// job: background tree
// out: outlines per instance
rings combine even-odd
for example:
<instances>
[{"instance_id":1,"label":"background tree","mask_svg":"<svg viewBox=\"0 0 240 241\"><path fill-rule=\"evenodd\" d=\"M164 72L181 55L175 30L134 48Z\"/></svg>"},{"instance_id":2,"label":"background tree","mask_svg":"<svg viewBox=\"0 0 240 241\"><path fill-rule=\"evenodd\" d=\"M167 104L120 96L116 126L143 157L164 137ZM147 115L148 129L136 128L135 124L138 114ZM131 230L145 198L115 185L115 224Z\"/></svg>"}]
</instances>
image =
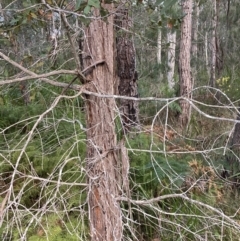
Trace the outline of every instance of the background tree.
<instances>
[{"instance_id":1,"label":"background tree","mask_svg":"<svg viewBox=\"0 0 240 241\"><path fill-rule=\"evenodd\" d=\"M196 61L198 50L198 35L199 27L198 29L199 23L199 2L194 2L193 12L192 21L193 22L192 27L192 45L191 52L193 57Z\"/></svg>"},{"instance_id":2,"label":"background tree","mask_svg":"<svg viewBox=\"0 0 240 241\"><path fill-rule=\"evenodd\" d=\"M216 54L217 48L216 46L217 42L216 32L217 22L217 11L216 2L215 0L211 3L213 4L212 10L213 14L212 12L213 17L212 18L212 22L211 45L211 69L210 84L213 88L215 86L216 74L216 60L217 52Z\"/></svg>"},{"instance_id":3,"label":"background tree","mask_svg":"<svg viewBox=\"0 0 240 241\"><path fill-rule=\"evenodd\" d=\"M116 48L117 50L116 55L117 65L116 63L117 73L119 78L118 85L118 91L119 95L133 97L137 98L138 96L137 84L138 76L136 69L136 56L134 43L133 38L131 33L132 29L132 21L129 15L129 12L127 8L120 5L117 10L115 18L116 30ZM131 128L131 126L135 126L139 125L139 113L138 102L136 101L125 99L120 99L120 103L121 119L124 131L124 132L128 132Z\"/></svg>"},{"instance_id":4,"label":"background tree","mask_svg":"<svg viewBox=\"0 0 240 241\"><path fill-rule=\"evenodd\" d=\"M168 19L167 22L167 38L168 50L167 54L168 70L167 72L168 86L171 91L175 85L174 76L175 71L176 53L176 34L177 36L176 27L179 25L176 25L176 19L177 13L178 11L176 3L175 5L173 5L171 9L173 17ZM174 15L175 12L175 17Z\"/></svg>"}]
</instances>

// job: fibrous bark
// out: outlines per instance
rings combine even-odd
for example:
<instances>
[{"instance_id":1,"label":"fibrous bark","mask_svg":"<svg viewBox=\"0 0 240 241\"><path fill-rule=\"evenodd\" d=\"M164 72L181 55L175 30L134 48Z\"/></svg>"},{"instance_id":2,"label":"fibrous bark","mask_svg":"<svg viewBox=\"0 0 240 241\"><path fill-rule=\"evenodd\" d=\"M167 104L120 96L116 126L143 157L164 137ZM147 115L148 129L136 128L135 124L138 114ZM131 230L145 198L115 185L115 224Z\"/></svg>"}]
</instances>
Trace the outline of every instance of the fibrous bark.
<instances>
[{"instance_id":1,"label":"fibrous bark","mask_svg":"<svg viewBox=\"0 0 240 241\"><path fill-rule=\"evenodd\" d=\"M133 97L138 97L137 85L137 81L138 77L136 70L136 56L134 44L131 33L129 35L129 31L132 25L127 8L121 7L116 12L115 22L116 24L116 39L117 57L116 55L117 63L117 71L119 79L118 90L119 95ZM121 117L124 130L125 133L128 132L131 126L135 126L139 124L138 113L138 101L120 99L120 105Z\"/></svg>"},{"instance_id":2,"label":"fibrous bark","mask_svg":"<svg viewBox=\"0 0 240 241\"><path fill-rule=\"evenodd\" d=\"M123 229L120 205L116 199L120 193L122 185L121 176L120 150L124 146L118 147L114 121L116 107L114 98L104 98L86 95L86 106L87 138L88 142L87 153L87 170L89 186L88 200L89 206L90 232L92 241L118 241L122 240L122 235ZM86 75L90 91L105 94L113 95L116 76L114 63L115 59L114 53L115 39L113 31L113 16L111 15L104 22L99 16L99 10L95 9L93 14L96 18L92 20L85 32L85 38L83 42L83 63L85 68L104 58L105 62L96 66L93 70ZM113 4L102 4L102 6L110 12L114 12Z\"/></svg>"},{"instance_id":3,"label":"fibrous bark","mask_svg":"<svg viewBox=\"0 0 240 241\"><path fill-rule=\"evenodd\" d=\"M183 19L181 26L181 38L180 45L179 64L179 68L180 88L180 95L185 97L187 98L191 98L192 82L191 76L190 59L191 42L192 18L192 0L183 0L182 3L182 9L183 13L185 16ZM180 122L182 126L186 126L189 120L190 112L190 105L188 101L186 100L181 100L180 104L181 106L182 112L180 116Z\"/></svg>"}]
</instances>

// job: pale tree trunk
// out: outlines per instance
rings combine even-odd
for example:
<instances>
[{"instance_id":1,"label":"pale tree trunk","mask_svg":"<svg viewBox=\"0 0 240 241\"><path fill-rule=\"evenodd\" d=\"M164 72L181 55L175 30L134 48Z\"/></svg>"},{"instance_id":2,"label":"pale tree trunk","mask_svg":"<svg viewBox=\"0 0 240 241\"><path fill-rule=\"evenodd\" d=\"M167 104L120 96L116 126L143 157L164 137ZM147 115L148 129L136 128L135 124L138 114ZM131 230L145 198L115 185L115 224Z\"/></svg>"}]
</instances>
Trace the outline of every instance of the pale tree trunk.
<instances>
[{"instance_id":1,"label":"pale tree trunk","mask_svg":"<svg viewBox=\"0 0 240 241\"><path fill-rule=\"evenodd\" d=\"M183 0L182 3L182 9L183 13L185 16L183 19L181 26L181 38L180 45L179 64L179 68L180 88L180 95L186 98L191 98L192 84L191 74L190 61L191 42L192 18L192 0ZM182 111L180 115L180 122L183 128L184 127L188 124L188 123L190 115L190 105L188 101L186 100L181 100L180 103Z\"/></svg>"},{"instance_id":2,"label":"pale tree trunk","mask_svg":"<svg viewBox=\"0 0 240 241\"><path fill-rule=\"evenodd\" d=\"M211 63L210 80L210 86L215 87L216 73L216 33L217 21L216 0L213 0L212 3L213 6L212 7L213 14L212 15L212 20L211 25L212 25L211 42Z\"/></svg>"},{"instance_id":3,"label":"pale tree trunk","mask_svg":"<svg viewBox=\"0 0 240 241\"><path fill-rule=\"evenodd\" d=\"M174 80L175 62L175 58L176 40L176 32L173 28L172 24L169 24L168 22L167 31L168 29L167 36L167 41L169 45L168 48L167 59L168 57L168 69L167 73L168 85L169 89L172 90L175 84Z\"/></svg>"},{"instance_id":4,"label":"pale tree trunk","mask_svg":"<svg viewBox=\"0 0 240 241\"><path fill-rule=\"evenodd\" d=\"M160 65L162 62L161 54L162 50L162 30L159 26L158 30L157 41L157 62L159 66L160 66ZM162 80L162 76L161 69L159 71L159 80ZM161 16L159 11L159 21L161 21Z\"/></svg>"},{"instance_id":5,"label":"pale tree trunk","mask_svg":"<svg viewBox=\"0 0 240 241\"><path fill-rule=\"evenodd\" d=\"M122 218L120 206L116 199L119 195L123 184L121 180L122 174L119 150L120 148L117 144L117 137L115 131L115 123L114 125L116 107L114 98L103 98L90 95L86 95L86 106L87 138L88 142L87 151L87 170L89 186L88 200L89 208L90 230L92 241L118 241L122 240L123 230ZM94 15L97 18L92 20L85 32L85 39L83 43L83 63L85 68L95 63L100 60L106 60L103 64L96 65L94 69L86 75L86 79L89 81L86 85L90 91L103 94L113 95L116 76L114 63L115 59L114 53L115 39L114 33L113 14L108 15L107 21L101 20L99 10L95 8ZM110 12L114 12L114 8L113 4L102 4L102 7L106 9Z\"/></svg>"},{"instance_id":6,"label":"pale tree trunk","mask_svg":"<svg viewBox=\"0 0 240 241\"><path fill-rule=\"evenodd\" d=\"M161 64L161 57L162 45L161 47L162 41L162 33L161 28L158 28L158 32L157 43L157 63L160 64Z\"/></svg>"},{"instance_id":7,"label":"pale tree trunk","mask_svg":"<svg viewBox=\"0 0 240 241\"><path fill-rule=\"evenodd\" d=\"M208 48L208 33L206 32L204 36L204 44L205 56L205 60L206 70L209 78L210 76L210 70L209 63Z\"/></svg>"},{"instance_id":8,"label":"pale tree trunk","mask_svg":"<svg viewBox=\"0 0 240 241\"><path fill-rule=\"evenodd\" d=\"M4 25L5 20L4 15L4 13L1 2L0 4L0 26ZM2 33L1 34L2 36Z\"/></svg>"},{"instance_id":9,"label":"pale tree trunk","mask_svg":"<svg viewBox=\"0 0 240 241\"><path fill-rule=\"evenodd\" d=\"M124 7L119 7L116 12L115 22L116 26L116 39L117 57L116 55L117 63L117 72L119 79L118 88L118 92L120 96L138 97L137 82L138 76L136 70L136 56L134 44L132 36L129 32L132 26L132 22L128 12L128 9ZM132 126L139 126L139 121L138 112L139 114L138 102L133 100L120 99L120 108L122 124L123 124L124 133L126 133L130 130Z\"/></svg>"}]
</instances>

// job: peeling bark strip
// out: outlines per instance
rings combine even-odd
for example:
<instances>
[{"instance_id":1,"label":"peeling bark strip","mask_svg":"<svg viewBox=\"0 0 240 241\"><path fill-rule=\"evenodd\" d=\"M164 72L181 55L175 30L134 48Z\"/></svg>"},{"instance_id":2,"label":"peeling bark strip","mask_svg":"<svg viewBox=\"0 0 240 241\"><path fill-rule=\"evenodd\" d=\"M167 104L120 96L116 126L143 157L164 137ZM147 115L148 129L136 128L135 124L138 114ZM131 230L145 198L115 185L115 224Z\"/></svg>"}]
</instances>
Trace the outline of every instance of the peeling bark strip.
<instances>
[{"instance_id":1,"label":"peeling bark strip","mask_svg":"<svg viewBox=\"0 0 240 241\"><path fill-rule=\"evenodd\" d=\"M132 36L128 31L132 27L132 23L128 13L128 9L123 7L119 7L116 12L115 20L116 28L116 38L117 58L117 70L119 79L119 83L118 88L119 95L131 97L138 97L137 86L137 80L138 78L136 70L136 56L134 44ZM123 126L125 132L128 132L131 126L135 126L139 124L139 118L138 116L139 112L138 103L137 101L120 99L120 108Z\"/></svg>"},{"instance_id":2,"label":"peeling bark strip","mask_svg":"<svg viewBox=\"0 0 240 241\"><path fill-rule=\"evenodd\" d=\"M87 138L88 142L87 153L87 169L89 188L88 198L91 239L93 241L118 241L122 240L123 226L120 205L117 199L120 193L122 185L121 175L122 169L121 164L120 151L117 147L117 137L115 131L114 115L116 107L114 98L104 98L91 95L86 95ZM99 10L95 9L93 13L95 17L85 31L85 38L83 42L83 67L86 68L100 60L106 60L103 64L94 66L96 67L86 73L86 77L89 81L90 91L102 94L113 95L116 77L114 64L115 60L114 51L115 42L113 22L113 15L109 15L107 21L103 21L100 16ZM111 12L115 11L113 4L102 4L102 7Z\"/></svg>"}]
</instances>

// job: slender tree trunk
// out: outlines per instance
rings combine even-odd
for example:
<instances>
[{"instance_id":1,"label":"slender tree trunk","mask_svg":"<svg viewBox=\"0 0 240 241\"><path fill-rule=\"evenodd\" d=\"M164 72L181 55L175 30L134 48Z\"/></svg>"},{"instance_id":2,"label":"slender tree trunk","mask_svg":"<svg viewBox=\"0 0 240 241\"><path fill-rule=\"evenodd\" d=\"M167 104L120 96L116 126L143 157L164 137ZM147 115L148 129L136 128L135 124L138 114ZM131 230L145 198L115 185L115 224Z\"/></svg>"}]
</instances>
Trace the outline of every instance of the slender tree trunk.
<instances>
[{"instance_id":1,"label":"slender tree trunk","mask_svg":"<svg viewBox=\"0 0 240 241\"><path fill-rule=\"evenodd\" d=\"M176 46L176 32L173 28L172 24L168 24L167 41L169 45L168 50L167 59L168 57L168 69L167 73L168 85L169 89L171 89L172 90L175 84L174 80L175 62L175 56L176 50L175 52Z\"/></svg>"},{"instance_id":2,"label":"slender tree trunk","mask_svg":"<svg viewBox=\"0 0 240 241\"><path fill-rule=\"evenodd\" d=\"M129 35L129 31L132 26L132 22L129 16L128 9L124 7L119 7L116 13L115 21L116 25L116 36L117 57L116 55L117 62L117 66L119 81L118 89L119 95L133 97L138 97L137 84L137 80L138 76L136 70L136 56L134 44L131 33ZM132 126L137 126L139 123L138 113L139 113L138 105L137 101L130 100L120 99L120 105L121 117L124 130L125 133L129 131Z\"/></svg>"},{"instance_id":3,"label":"slender tree trunk","mask_svg":"<svg viewBox=\"0 0 240 241\"><path fill-rule=\"evenodd\" d=\"M5 20L4 13L1 2L0 5L0 26L4 25Z\"/></svg>"},{"instance_id":4,"label":"slender tree trunk","mask_svg":"<svg viewBox=\"0 0 240 241\"><path fill-rule=\"evenodd\" d=\"M158 28L158 32L157 43L157 60L158 64L161 64L161 58L162 44L162 32L161 28Z\"/></svg>"},{"instance_id":5,"label":"slender tree trunk","mask_svg":"<svg viewBox=\"0 0 240 241\"><path fill-rule=\"evenodd\" d=\"M231 152L226 156L227 160L227 163L225 177L226 177L230 176L230 180L236 183L239 183L240 177L239 173L240 171L240 164L239 160L240 148L240 123L235 123L235 126L233 134L231 139L230 146ZM240 121L240 108L238 108L238 111L236 120L239 121Z\"/></svg>"},{"instance_id":6,"label":"slender tree trunk","mask_svg":"<svg viewBox=\"0 0 240 241\"><path fill-rule=\"evenodd\" d=\"M205 60L206 70L209 78L210 76L210 69L209 62L208 47L208 33L206 32L204 36L204 44L205 56Z\"/></svg>"},{"instance_id":7,"label":"slender tree trunk","mask_svg":"<svg viewBox=\"0 0 240 241\"><path fill-rule=\"evenodd\" d=\"M220 4L220 0L215 0L217 1L216 4L216 66L217 74L216 72L217 78L221 75L221 72L223 68L223 52L222 45L220 41L219 34L219 18Z\"/></svg>"},{"instance_id":8,"label":"slender tree trunk","mask_svg":"<svg viewBox=\"0 0 240 241\"><path fill-rule=\"evenodd\" d=\"M231 142L231 148L240 150L240 123L236 123L235 126ZM240 121L240 108L238 108L238 112L236 120L239 121Z\"/></svg>"},{"instance_id":9,"label":"slender tree trunk","mask_svg":"<svg viewBox=\"0 0 240 241\"><path fill-rule=\"evenodd\" d=\"M194 85L194 82L197 74L198 68L197 63L198 65L198 34L199 16L199 2L195 2L194 5L193 12L192 29L192 44L191 48L192 60L194 61L191 61L192 65L192 85Z\"/></svg>"},{"instance_id":10,"label":"slender tree trunk","mask_svg":"<svg viewBox=\"0 0 240 241\"><path fill-rule=\"evenodd\" d=\"M181 27L181 38L180 45L179 64L179 68L180 88L180 95L187 98L191 98L192 84L191 74L190 61L191 42L192 18L192 0L183 0L182 3L182 9L183 13L185 16L183 19ZM180 103L182 111L180 115L180 122L183 127L185 127L188 123L190 115L190 105L188 101L186 100L181 100Z\"/></svg>"},{"instance_id":11,"label":"slender tree trunk","mask_svg":"<svg viewBox=\"0 0 240 241\"><path fill-rule=\"evenodd\" d=\"M212 28L211 45L211 64L210 81L210 86L215 87L216 73L216 29L217 23L216 6L216 0L213 0L212 2L213 6L212 23Z\"/></svg>"},{"instance_id":12,"label":"slender tree trunk","mask_svg":"<svg viewBox=\"0 0 240 241\"><path fill-rule=\"evenodd\" d=\"M86 102L87 128L87 138L88 142L87 153L87 170L89 186L88 200L89 206L89 212L91 239L93 241L118 241L122 240L122 235L123 229L120 205L116 199L120 193L120 188L122 187L121 176L121 166L118 147L114 121L116 107L114 98L106 98L96 97L92 95L86 95ZM95 8L94 13L95 17L85 31L85 39L83 43L83 60L84 68L95 63L96 61L104 59L105 63L95 67L86 77L90 83L87 84L89 90L98 93L113 95L116 76L114 63L115 59L114 52L115 40L113 23L114 19L112 13L108 16L107 21L103 21L100 16L99 10ZM115 11L113 4L102 4L102 7L111 12Z\"/></svg>"},{"instance_id":13,"label":"slender tree trunk","mask_svg":"<svg viewBox=\"0 0 240 241\"><path fill-rule=\"evenodd\" d=\"M195 62L196 62L198 53L198 43L197 45L198 39L198 33L199 17L199 4L200 3L196 2L194 8L194 19L192 29L192 56Z\"/></svg>"}]
</instances>

